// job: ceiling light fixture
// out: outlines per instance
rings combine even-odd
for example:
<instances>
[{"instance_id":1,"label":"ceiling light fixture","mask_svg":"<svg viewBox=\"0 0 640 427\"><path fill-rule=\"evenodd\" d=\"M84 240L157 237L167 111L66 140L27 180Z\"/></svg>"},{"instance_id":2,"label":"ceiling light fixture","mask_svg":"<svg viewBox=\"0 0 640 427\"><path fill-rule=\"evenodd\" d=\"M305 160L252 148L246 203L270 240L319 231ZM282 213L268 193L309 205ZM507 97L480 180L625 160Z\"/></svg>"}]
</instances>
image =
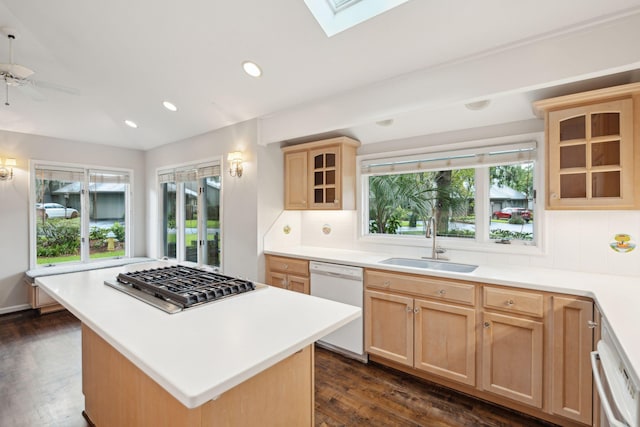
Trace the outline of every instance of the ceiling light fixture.
<instances>
[{"instance_id":1,"label":"ceiling light fixture","mask_svg":"<svg viewBox=\"0 0 640 427\"><path fill-rule=\"evenodd\" d=\"M394 122L394 119L387 119L385 120L377 121L376 124L383 127L387 127L391 126Z\"/></svg>"},{"instance_id":2,"label":"ceiling light fixture","mask_svg":"<svg viewBox=\"0 0 640 427\"><path fill-rule=\"evenodd\" d=\"M251 61L244 61L242 64L243 70L244 68L245 73L252 77L259 77L262 75L262 71L260 67L255 63Z\"/></svg>"},{"instance_id":3,"label":"ceiling light fixture","mask_svg":"<svg viewBox=\"0 0 640 427\"><path fill-rule=\"evenodd\" d=\"M470 103L465 104L465 107L470 110L475 111L482 110L486 108L490 103L492 101L488 100L480 100L482 101L478 101Z\"/></svg>"},{"instance_id":4,"label":"ceiling light fixture","mask_svg":"<svg viewBox=\"0 0 640 427\"><path fill-rule=\"evenodd\" d=\"M134 129L138 128L138 126L134 121L130 120L125 120L124 123L128 126Z\"/></svg>"},{"instance_id":5,"label":"ceiling light fixture","mask_svg":"<svg viewBox=\"0 0 640 427\"><path fill-rule=\"evenodd\" d=\"M168 101L163 101L162 105L168 110L174 112L178 111L177 110L177 107L172 103Z\"/></svg>"}]
</instances>

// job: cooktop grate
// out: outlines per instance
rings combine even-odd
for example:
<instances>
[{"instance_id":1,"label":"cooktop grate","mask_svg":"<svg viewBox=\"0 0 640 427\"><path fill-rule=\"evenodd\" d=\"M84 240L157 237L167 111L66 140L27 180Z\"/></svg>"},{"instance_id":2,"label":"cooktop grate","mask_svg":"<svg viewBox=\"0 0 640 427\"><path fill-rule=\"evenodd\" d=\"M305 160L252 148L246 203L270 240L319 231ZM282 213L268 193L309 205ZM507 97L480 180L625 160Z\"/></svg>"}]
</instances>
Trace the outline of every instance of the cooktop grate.
<instances>
[{"instance_id":1,"label":"cooktop grate","mask_svg":"<svg viewBox=\"0 0 640 427\"><path fill-rule=\"evenodd\" d=\"M255 284L250 281L186 266L170 266L159 268L122 273L117 276L117 282L121 283L170 301L178 303L184 307L190 307L201 303L213 301L229 296L255 290Z\"/></svg>"}]
</instances>

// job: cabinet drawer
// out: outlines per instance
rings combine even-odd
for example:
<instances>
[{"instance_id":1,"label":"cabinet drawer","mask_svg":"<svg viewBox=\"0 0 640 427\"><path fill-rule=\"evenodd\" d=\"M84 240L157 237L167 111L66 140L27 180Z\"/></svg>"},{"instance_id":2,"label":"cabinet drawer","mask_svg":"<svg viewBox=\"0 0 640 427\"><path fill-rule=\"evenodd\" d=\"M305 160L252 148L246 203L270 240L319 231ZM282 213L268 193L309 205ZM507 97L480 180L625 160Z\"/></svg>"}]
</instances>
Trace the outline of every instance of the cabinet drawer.
<instances>
[{"instance_id":1,"label":"cabinet drawer","mask_svg":"<svg viewBox=\"0 0 640 427\"><path fill-rule=\"evenodd\" d=\"M485 286L483 291L484 301L483 306L486 308L538 317L543 317L543 295L539 293L519 291L515 290L489 287Z\"/></svg>"},{"instance_id":2,"label":"cabinet drawer","mask_svg":"<svg viewBox=\"0 0 640 427\"><path fill-rule=\"evenodd\" d=\"M304 260L289 258L280 257L274 256L269 256L268 261L268 267L270 271L276 271L295 274L300 276L309 277L309 272L308 261Z\"/></svg>"},{"instance_id":3,"label":"cabinet drawer","mask_svg":"<svg viewBox=\"0 0 640 427\"><path fill-rule=\"evenodd\" d=\"M365 270L365 285L370 288L382 289L386 290L404 292L435 299L473 305L475 304L475 284L458 281L442 279L426 276L417 276L384 272L372 270Z\"/></svg>"}]
</instances>

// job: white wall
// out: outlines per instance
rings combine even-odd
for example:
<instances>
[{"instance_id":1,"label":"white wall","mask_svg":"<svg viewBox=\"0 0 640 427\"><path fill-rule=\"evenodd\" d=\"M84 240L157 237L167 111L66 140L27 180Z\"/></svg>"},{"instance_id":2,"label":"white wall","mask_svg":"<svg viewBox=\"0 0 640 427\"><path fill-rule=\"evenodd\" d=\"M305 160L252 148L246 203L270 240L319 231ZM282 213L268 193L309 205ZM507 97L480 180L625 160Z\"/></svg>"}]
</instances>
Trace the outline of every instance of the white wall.
<instances>
[{"instance_id":1,"label":"white wall","mask_svg":"<svg viewBox=\"0 0 640 427\"><path fill-rule=\"evenodd\" d=\"M159 210L157 176L158 169L211 159L219 158L223 159L222 188L222 269L225 274L244 277L254 280L262 280L264 276L264 262L262 252L262 239L268 228L280 212L282 204L282 156L278 147L263 147L257 145L258 123L255 119L159 147L147 152L146 174L148 183L147 194L147 233L148 239L147 252L150 257L158 257L160 248L158 228ZM243 151L244 169L242 177L230 177L226 157L229 151Z\"/></svg>"},{"instance_id":2,"label":"white wall","mask_svg":"<svg viewBox=\"0 0 640 427\"><path fill-rule=\"evenodd\" d=\"M629 252L616 252L610 246L616 234L623 233L631 235L633 241L640 246L640 211L544 211L544 192L539 190L540 212L537 218L543 225L543 249L522 254L497 252L514 249L496 246L496 251L491 248L475 251L448 249L447 255L452 261L473 263L503 265L507 264L629 276L640 276L640 248ZM388 243L375 243L370 240L360 239L358 235L358 211L284 211L267 234L266 248L274 250L305 246L373 251L396 256L418 257L431 255L431 240L423 239L412 245L392 245ZM397 149L410 149L428 145L436 145L532 132L541 129L541 123L526 122L503 126L412 138L406 140L364 145L357 153L375 154ZM324 225L330 225L331 234L322 233ZM288 225L291 230L289 234L283 233L283 228ZM443 247L447 247L446 238L439 241ZM537 188L545 186L542 179ZM539 169L544 172L544 165Z\"/></svg>"},{"instance_id":3,"label":"white wall","mask_svg":"<svg viewBox=\"0 0 640 427\"><path fill-rule=\"evenodd\" d=\"M76 164L84 166L97 166L133 169L134 185L134 192L132 223L134 256L144 256L146 251L144 222L145 214L145 201L143 196L145 189L144 152L95 144L82 143L40 136L0 131L0 158L12 157L17 159L17 165L14 169L15 178L10 181L0 181L0 313L13 311L27 307L28 301L27 287L23 283L24 272L29 269L29 160L43 160Z\"/></svg>"}]
</instances>

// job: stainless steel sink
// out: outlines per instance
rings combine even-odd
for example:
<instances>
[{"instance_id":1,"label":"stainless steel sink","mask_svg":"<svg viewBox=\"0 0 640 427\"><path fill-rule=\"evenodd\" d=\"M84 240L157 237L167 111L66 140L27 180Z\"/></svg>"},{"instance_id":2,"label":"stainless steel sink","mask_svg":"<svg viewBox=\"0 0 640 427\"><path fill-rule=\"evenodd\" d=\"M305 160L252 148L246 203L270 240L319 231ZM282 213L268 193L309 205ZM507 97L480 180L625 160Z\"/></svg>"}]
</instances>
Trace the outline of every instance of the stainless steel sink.
<instances>
[{"instance_id":1,"label":"stainless steel sink","mask_svg":"<svg viewBox=\"0 0 640 427\"><path fill-rule=\"evenodd\" d=\"M379 262L382 264L393 265L416 268L421 268L453 272L468 273L472 272L479 266L475 265L456 263L427 259L401 258L389 258Z\"/></svg>"}]
</instances>

